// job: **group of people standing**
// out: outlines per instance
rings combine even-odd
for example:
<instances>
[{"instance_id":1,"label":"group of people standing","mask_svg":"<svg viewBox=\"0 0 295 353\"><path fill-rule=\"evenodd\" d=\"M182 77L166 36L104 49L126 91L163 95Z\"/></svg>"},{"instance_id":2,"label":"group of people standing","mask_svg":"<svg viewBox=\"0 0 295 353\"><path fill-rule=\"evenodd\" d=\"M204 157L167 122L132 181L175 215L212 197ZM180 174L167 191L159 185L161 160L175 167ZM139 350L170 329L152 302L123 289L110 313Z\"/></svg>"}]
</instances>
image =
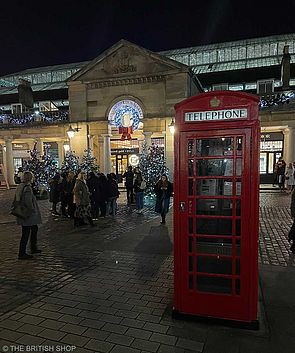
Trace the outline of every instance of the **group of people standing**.
<instances>
[{"instance_id":1,"label":"group of people standing","mask_svg":"<svg viewBox=\"0 0 295 353\"><path fill-rule=\"evenodd\" d=\"M275 165L274 172L274 178L273 185L274 187L276 183L279 186L281 191L285 190L286 188L287 193L291 193L293 190L295 186L295 162L291 163L289 163L287 167L286 163L281 156L276 163Z\"/></svg>"}]
</instances>

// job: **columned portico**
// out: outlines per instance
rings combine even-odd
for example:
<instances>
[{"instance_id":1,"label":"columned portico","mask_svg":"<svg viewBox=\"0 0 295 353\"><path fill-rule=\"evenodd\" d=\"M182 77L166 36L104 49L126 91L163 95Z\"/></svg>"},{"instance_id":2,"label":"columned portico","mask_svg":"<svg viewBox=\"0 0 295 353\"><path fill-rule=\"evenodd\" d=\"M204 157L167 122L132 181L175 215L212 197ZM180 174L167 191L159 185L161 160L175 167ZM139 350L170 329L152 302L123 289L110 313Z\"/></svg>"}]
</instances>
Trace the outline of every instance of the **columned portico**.
<instances>
[{"instance_id":1,"label":"columned portico","mask_svg":"<svg viewBox=\"0 0 295 353\"><path fill-rule=\"evenodd\" d=\"M287 164L291 162L295 161L295 128L293 127L289 127L283 130L284 136L284 147L285 145L284 152L284 159Z\"/></svg>"},{"instance_id":2,"label":"columned portico","mask_svg":"<svg viewBox=\"0 0 295 353\"><path fill-rule=\"evenodd\" d=\"M104 155L103 163L103 167L102 165L105 174L107 174L111 172L111 148L110 139L112 135L110 134L104 134L100 135L103 137L103 157Z\"/></svg>"},{"instance_id":3,"label":"columned portico","mask_svg":"<svg viewBox=\"0 0 295 353\"><path fill-rule=\"evenodd\" d=\"M149 131L145 131L143 132L144 138L145 143L146 141L147 147L150 147L152 144L151 138L152 134L153 133Z\"/></svg>"},{"instance_id":4,"label":"columned portico","mask_svg":"<svg viewBox=\"0 0 295 353\"><path fill-rule=\"evenodd\" d=\"M5 147L4 152L5 150L5 156L4 161L5 159L5 165L7 176L7 178L9 185L13 185L14 183L14 170L13 157L12 138L5 138Z\"/></svg>"}]
</instances>

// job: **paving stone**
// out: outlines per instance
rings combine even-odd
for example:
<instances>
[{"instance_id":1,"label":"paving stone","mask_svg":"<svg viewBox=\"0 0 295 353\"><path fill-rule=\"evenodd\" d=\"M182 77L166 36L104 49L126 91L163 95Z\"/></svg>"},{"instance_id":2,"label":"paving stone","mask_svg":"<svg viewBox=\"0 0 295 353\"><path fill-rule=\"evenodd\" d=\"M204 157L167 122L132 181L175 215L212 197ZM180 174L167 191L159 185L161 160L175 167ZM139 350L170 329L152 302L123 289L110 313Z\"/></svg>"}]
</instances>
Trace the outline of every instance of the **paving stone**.
<instances>
[{"instance_id":1,"label":"paving stone","mask_svg":"<svg viewBox=\"0 0 295 353\"><path fill-rule=\"evenodd\" d=\"M64 314L55 312L44 310L46 311L42 311L39 315L38 313L38 316L49 319L56 319L56 320L63 316L63 315Z\"/></svg>"},{"instance_id":2,"label":"paving stone","mask_svg":"<svg viewBox=\"0 0 295 353\"><path fill-rule=\"evenodd\" d=\"M52 340L60 341L66 334L67 333L59 331L48 329L44 329L38 336L46 338Z\"/></svg>"},{"instance_id":3,"label":"paving stone","mask_svg":"<svg viewBox=\"0 0 295 353\"><path fill-rule=\"evenodd\" d=\"M117 315L119 315L123 317L132 318L130 319L134 318L134 319L138 317L140 313L139 311L133 311L119 310L117 313Z\"/></svg>"},{"instance_id":4,"label":"paving stone","mask_svg":"<svg viewBox=\"0 0 295 353\"><path fill-rule=\"evenodd\" d=\"M146 330L152 331L165 334L166 333L167 333L169 326L165 325L158 324L149 322L146 322L143 327Z\"/></svg>"},{"instance_id":5,"label":"paving stone","mask_svg":"<svg viewBox=\"0 0 295 353\"><path fill-rule=\"evenodd\" d=\"M66 323L65 322L61 322L54 320L48 319L46 319L39 324L39 325L45 328L55 329L59 329L58 330L62 327L66 325Z\"/></svg>"},{"instance_id":6,"label":"paving stone","mask_svg":"<svg viewBox=\"0 0 295 353\"><path fill-rule=\"evenodd\" d=\"M105 327L105 322L100 321L96 320L89 319L85 319L80 322L80 325L96 329L99 329L103 327L104 325Z\"/></svg>"},{"instance_id":7,"label":"paving stone","mask_svg":"<svg viewBox=\"0 0 295 353\"><path fill-rule=\"evenodd\" d=\"M92 350L95 352L101 352L106 353L111 351L114 346L114 344L107 342L94 339L91 339L84 347ZM120 352L123 353L124 351Z\"/></svg>"},{"instance_id":8,"label":"paving stone","mask_svg":"<svg viewBox=\"0 0 295 353\"><path fill-rule=\"evenodd\" d=\"M64 307L58 311L60 312L58 313L73 315L78 315L82 310L77 308L67 307L66 306Z\"/></svg>"},{"instance_id":9,"label":"paving stone","mask_svg":"<svg viewBox=\"0 0 295 353\"><path fill-rule=\"evenodd\" d=\"M119 325L115 324L107 323L102 327L102 331L103 330L111 332L120 334L124 334L127 330L128 328L124 326Z\"/></svg>"},{"instance_id":10,"label":"paving stone","mask_svg":"<svg viewBox=\"0 0 295 353\"><path fill-rule=\"evenodd\" d=\"M23 335L23 336L16 340L16 343L23 345L40 345L46 340L42 337L40 337L29 335Z\"/></svg>"},{"instance_id":11,"label":"paving stone","mask_svg":"<svg viewBox=\"0 0 295 353\"><path fill-rule=\"evenodd\" d=\"M84 320L86 320L83 317L70 315L65 314L67 315L63 315L57 320L59 321L75 324L79 324Z\"/></svg>"},{"instance_id":12,"label":"paving stone","mask_svg":"<svg viewBox=\"0 0 295 353\"><path fill-rule=\"evenodd\" d=\"M126 318L124 318L121 323L121 325L122 325L135 328L142 328L144 326L144 322L139 320L132 319Z\"/></svg>"},{"instance_id":13,"label":"paving stone","mask_svg":"<svg viewBox=\"0 0 295 353\"><path fill-rule=\"evenodd\" d=\"M134 339L133 337L130 337L123 335L113 333L105 340L112 343L121 345L130 346Z\"/></svg>"},{"instance_id":14,"label":"paving stone","mask_svg":"<svg viewBox=\"0 0 295 353\"><path fill-rule=\"evenodd\" d=\"M179 338L176 344L177 347L179 347L190 350L193 350L197 352L202 352L204 347L204 343L203 342L199 342L182 338Z\"/></svg>"},{"instance_id":15,"label":"paving stone","mask_svg":"<svg viewBox=\"0 0 295 353\"><path fill-rule=\"evenodd\" d=\"M191 352L193 353L193 351L184 350L184 349L178 347L165 345L161 344L157 353L187 353Z\"/></svg>"},{"instance_id":16,"label":"paving stone","mask_svg":"<svg viewBox=\"0 0 295 353\"><path fill-rule=\"evenodd\" d=\"M82 335L86 337L93 338L97 340L103 341L104 340L111 334L110 332L99 330L91 328L88 328Z\"/></svg>"},{"instance_id":17,"label":"paving stone","mask_svg":"<svg viewBox=\"0 0 295 353\"><path fill-rule=\"evenodd\" d=\"M0 339L11 341L15 341L19 338L23 336L23 333L18 332L11 330L10 330L5 329L0 331Z\"/></svg>"},{"instance_id":18,"label":"paving stone","mask_svg":"<svg viewBox=\"0 0 295 353\"><path fill-rule=\"evenodd\" d=\"M27 315L25 315L21 317L18 321L20 322L36 325L40 324L43 320L44 322L44 318L42 318L35 316Z\"/></svg>"},{"instance_id":19,"label":"paving stone","mask_svg":"<svg viewBox=\"0 0 295 353\"><path fill-rule=\"evenodd\" d=\"M17 321L14 320L6 319L2 321L0 321L0 327L8 329L14 330L20 327L25 323Z\"/></svg>"},{"instance_id":20,"label":"paving stone","mask_svg":"<svg viewBox=\"0 0 295 353\"><path fill-rule=\"evenodd\" d=\"M90 339L87 337L77 335L73 334L67 334L67 335L63 337L61 341L68 344L80 347L84 347L86 344Z\"/></svg>"},{"instance_id":21,"label":"paving stone","mask_svg":"<svg viewBox=\"0 0 295 353\"><path fill-rule=\"evenodd\" d=\"M135 348L142 350L145 350L149 352L157 352L158 349L160 345L159 343L153 342L146 340L136 338L132 344L132 347Z\"/></svg>"},{"instance_id":22,"label":"paving stone","mask_svg":"<svg viewBox=\"0 0 295 353\"><path fill-rule=\"evenodd\" d=\"M169 335L167 335L159 333L153 333L151 337L150 338L151 341L153 341L161 343L168 345L175 345L176 341L177 341L177 337Z\"/></svg>"},{"instance_id":23,"label":"paving stone","mask_svg":"<svg viewBox=\"0 0 295 353\"><path fill-rule=\"evenodd\" d=\"M85 327L71 324L67 324L60 328L61 331L63 331L74 334L79 335L80 335L84 332L85 332L87 328Z\"/></svg>"},{"instance_id":24,"label":"paving stone","mask_svg":"<svg viewBox=\"0 0 295 353\"><path fill-rule=\"evenodd\" d=\"M43 327L27 324L25 324L23 325L16 330L19 332L21 332L29 334L37 335L44 329Z\"/></svg>"},{"instance_id":25,"label":"paving stone","mask_svg":"<svg viewBox=\"0 0 295 353\"><path fill-rule=\"evenodd\" d=\"M129 328L126 333L126 335L127 335L138 338L145 339L149 339L151 337L152 333L149 331L148 331L141 329L133 328Z\"/></svg>"},{"instance_id":26,"label":"paving stone","mask_svg":"<svg viewBox=\"0 0 295 353\"><path fill-rule=\"evenodd\" d=\"M161 319L160 317L148 314L141 313L137 318L139 320L141 320L154 323L159 323Z\"/></svg>"},{"instance_id":27,"label":"paving stone","mask_svg":"<svg viewBox=\"0 0 295 353\"><path fill-rule=\"evenodd\" d=\"M130 347L120 346L121 345L116 345L112 351L110 352L113 353L141 353L139 349L135 349Z\"/></svg>"},{"instance_id":28,"label":"paving stone","mask_svg":"<svg viewBox=\"0 0 295 353\"><path fill-rule=\"evenodd\" d=\"M103 321L110 323L119 324L122 320L123 318L119 316L110 315L106 314L102 314L100 317L100 320Z\"/></svg>"}]
</instances>

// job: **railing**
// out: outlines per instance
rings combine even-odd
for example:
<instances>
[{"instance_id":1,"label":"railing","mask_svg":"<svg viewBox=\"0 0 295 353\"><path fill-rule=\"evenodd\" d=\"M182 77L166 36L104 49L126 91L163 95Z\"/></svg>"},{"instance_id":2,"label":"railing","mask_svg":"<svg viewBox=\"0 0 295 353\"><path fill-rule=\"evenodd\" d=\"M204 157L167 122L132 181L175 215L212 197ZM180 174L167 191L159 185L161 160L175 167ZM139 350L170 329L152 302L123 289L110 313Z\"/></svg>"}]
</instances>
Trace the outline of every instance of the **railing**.
<instances>
[{"instance_id":1,"label":"railing","mask_svg":"<svg viewBox=\"0 0 295 353\"><path fill-rule=\"evenodd\" d=\"M54 124L59 123L68 122L69 116L69 110L57 110L59 111L37 112L33 112L17 114L0 114L0 128L15 127L25 126L46 125Z\"/></svg>"}]
</instances>

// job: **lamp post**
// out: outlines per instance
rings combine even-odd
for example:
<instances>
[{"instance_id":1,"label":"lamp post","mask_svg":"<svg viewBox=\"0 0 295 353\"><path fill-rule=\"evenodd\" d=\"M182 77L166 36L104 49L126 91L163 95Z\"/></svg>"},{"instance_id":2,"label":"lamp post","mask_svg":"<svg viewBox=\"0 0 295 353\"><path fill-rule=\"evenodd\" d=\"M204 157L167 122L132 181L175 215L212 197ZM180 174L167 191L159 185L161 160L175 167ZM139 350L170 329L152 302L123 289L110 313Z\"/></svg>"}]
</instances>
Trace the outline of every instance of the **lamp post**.
<instances>
[{"instance_id":1,"label":"lamp post","mask_svg":"<svg viewBox=\"0 0 295 353\"><path fill-rule=\"evenodd\" d=\"M175 123L173 117L171 121L171 122L168 126L171 134L174 135L175 129Z\"/></svg>"}]
</instances>

